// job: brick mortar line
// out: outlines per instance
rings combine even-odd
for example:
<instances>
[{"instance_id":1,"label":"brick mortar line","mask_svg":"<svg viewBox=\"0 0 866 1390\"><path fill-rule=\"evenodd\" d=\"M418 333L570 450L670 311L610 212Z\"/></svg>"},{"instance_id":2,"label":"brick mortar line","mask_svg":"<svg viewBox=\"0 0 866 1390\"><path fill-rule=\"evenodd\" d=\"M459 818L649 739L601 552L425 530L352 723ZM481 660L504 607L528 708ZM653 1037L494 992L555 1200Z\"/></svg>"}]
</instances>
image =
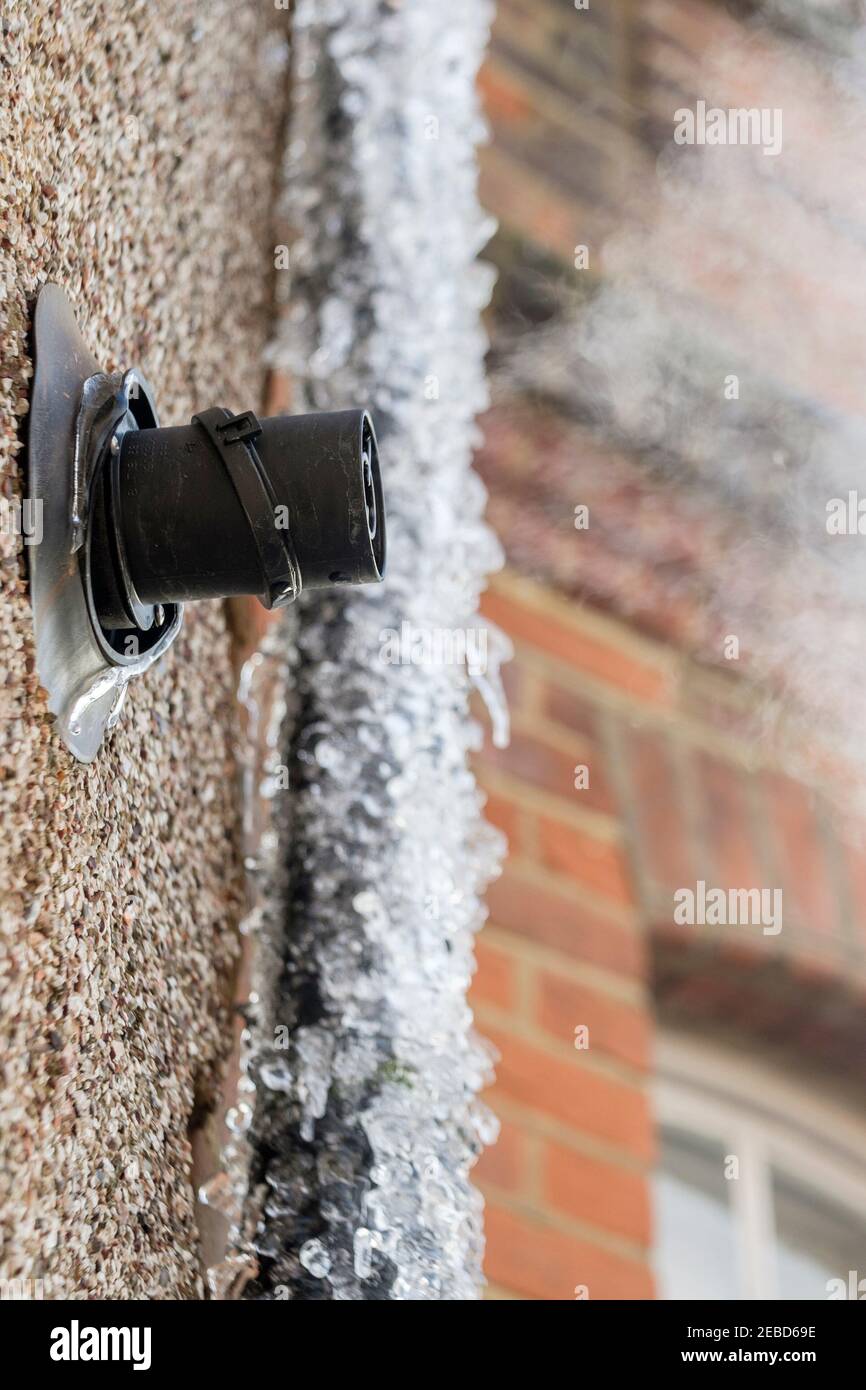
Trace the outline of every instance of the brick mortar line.
<instances>
[{"instance_id":1,"label":"brick mortar line","mask_svg":"<svg viewBox=\"0 0 866 1390\"><path fill-rule=\"evenodd\" d=\"M735 708L739 715L754 710L756 704L766 705L768 693L760 682L751 680L748 674L744 675L736 662L726 660L724 665L714 664L710 665L684 652L683 683L683 694L704 699L714 699L728 707Z\"/></svg>"},{"instance_id":2,"label":"brick mortar line","mask_svg":"<svg viewBox=\"0 0 866 1390\"><path fill-rule=\"evenodd\" d=\"M633 1005L649 1015L647 990L644 986L612 970L579 961L539 942L533 941L498 925L492 919L482 930L481 939L510 957L521 956L538 971L542 970L565 978L572 983L591 987L598 993L616 1002Z\"/></svg>"},{"instance_id":3,"label":"brick mortar line","mask_svg":"<svg viewBox=\"0 0 866 1390\"><path fill-rule=\"evenodd\" d=\"M706 835L702 812L702 802L697 759L681 739L668 738L666 750L673 772L673 797L684 825L684 847L690 864L708 863L717 871L718 847L718 837Z\"/></svg>"},{"instance_id":4,"label":"brick mortar line","mask_svg":"<svg viewBox=\"0 0 866 1390\"><path fill-rule=\"evenodd\" d=\"M570 757L577 751L590 750L593 742L591 735L583 734L558 721L541 711L530 712L517 707L511 711L513 727L521 732L537 734L547 742L558 748Z\"/></svg>"},{"instance_id":5,"label":"brick mortar line","mask_svg":"<svg viewBox=\"0 0 866 1390\"><path fill-rule=\"evenodd\" d=\"M623 143L623 153L618 165L620 187L618 191L621 204L627 204L630 193L630 180L639 160L648 165L652 163L640 134L635 91L638 85L639 59L639 45L636 41L636 14L631 0L623 0L611 8L611 32L618 92L622 105L622 127L627 130L628 144ZM634 146L638 152L638 160L634 154Z\"/></svg>"},{"instance_id":6,"label":"brick mortar line","mask_svg":"<svg viewBox=\"0 0 866 1390\"><path fill-rule=\"evenodd\" d=\"M603 711L600 717L601 740L608 776L617 801L624 830L624 838L639 911L640 928L646 930L647 910L652 884L651 871L637 812L637 801L632 784L631 772L626 760L621 732L609 712Z\"/></svg>"},{"instance_id":7,"label":"brick mortar line","mask_svg":"<svg viewBox=\"0 0 866 1390\"><path fill-rule=\"evenodd\" d=\"M482 1292L482 1301L539 1301L500 1284L487 1280Z\"/></svg>"},{"instance_id":8,"label":"brick mortar line","mask_svg":"<svg viewBox=\"0 0 866 1390\"><path fill-rule=\"evenodd\" d=\"M780 749L780 756L772 759L765 754L764 747L746 738L728 732L700 719L677 703L667 706L647 698L632 695L621 686L587 674L580 668L520 638L513 638L516 666L523 664L535 675L539 674L587 700L598 713L603 710L631 721L636 715L640 725L655 732L671 732L692 750L699 749L717 756L749 775L762 771L785 771L784 748Z\"/></svg>"},{"instance_id":9,"label":"brick mortar line","mask_svg":"<svg viewBox=\"0 0 866 1390\"><path fill-rule=\"evenodd\" d=\"M599 1137L587 1131L570 1126L562 1121L505 1096L497 1095L494 1102L488 1101L495 1114L525 1134L558 1144L586 1157L639 1177L651 1177L655 1165L625 1147Z\"/></svg>"},{"instance_id":10,"label":"brick mortar line","mask_svg":"<svg viewBox=\"0 0 866 1390\"><path fill-rule=\"evenodd\" d=\"M617 903L615 899L600 896L569 875L561 875L522 855L516 854L508 860L508 870L529 886L553 893L578 908L582 908L605 920L610 926L641 935L642 919L637 906L627 908Z\"/></svg>"},{"instance_id":11,"label":"brick mortar line","mask_svg":"<svg viewBox=\"0 0 866 1390\"><path fill-rule=\"evenodd\" d=\"M576 1240L593 1245L604 1251L643 1266L648 1265L652 1248L603 1228L580 1221L543 1200L536 1204L516 1197L491 1183L483 1183L482 1190L485 1198L535 1226L557 1233L565 1234Z\"/></svg>"},{"instance_id":12,"label":"brick mortar line","mask_svg":"<svg viewBox=\"0 0 866 1390\"><path fill-rule=\"evenodd\" d=\"M620 620L585 609L529 579L505 569L491 582L490 593L501 595L529 615L544 616L577 633L597 640L612 651L633 656L636 662L661 675L668 675L677 698L668 707L648 697L632 695L618 684L586 673L578 666L525 639L514 639L517 656L528 663L535 676L540 671L587 695L595 703L621 706L627 713L639 712L645 722L659 727L676 724L678 733L692 744L718 752L747 771L785 770L785 752L798 746L797 725L803 713L777 699L779 754L771 760L757 750L754 739L722 730L683 707L683 698L690 693L742 710L767 708L770 697L765 689L746 675L707 669L687 653L635 632Z\"/></svg>"},{"instance_id":13,"label":"brick mortar line","mask_svg":"<svg viewBox=\"0 0 866 1390\"><path fill-rule=\"evenodd\" d=\"M513 718L518 712L531 719L542 719L543 699L545 684L536 672L528 672L528 678L521 681L524 698L509 706Z\"/></svg>"},{"instance_id":14,"label":"brick mortar line","mask_svg":"<svg viewBox=\"0 0 866 1390\"><path fill-rule=\"evenodd\" d=\"M825 798L820 796L814 812L819 834L819 842L824 854L835 895L839 921L839 937L843 941L845 950L859 956L862 962L866 957L866 940L857 910L855 892L845 850L840 833L836 830L833 813Z\"/></svg>"},{"instance_id":15,"label":"brick mortar line","mask_svg":"<svg viewBox=\"0 0 866 1390\"><path fill-rule=\"evenodd\" d=\"M482 788L505 799L516 801L518 810L531 806L534 810L587 833L607 845L622 846L623 838L619 817L614 812L609 813L574 805L570 797L562 796L553 791L544 791L517 775L484 760L484 755L480 754L474 761ZM576 790L571 794L578 799L583 794ZM590 776L593 769L590 762Z\"/></svg>"},{"instance_id":16,"label":"brick mortar line","mask_svg":"<svg viewBox=\"0 0 866 1390\"><path fill-rule=\"evenodd\" d=\"M522 190L528 200L534 195L548 207L555 206L561 212L568 215L573 224L571 234L575 244L580 244L576 239L582 229L595 223L601 230L597 237L599 242L614 228L612 215L595 207L591 202L581 203L567 196L560 187L535 166L525 163L521 170ZM501 211L496 214L501 226L515 231L524 240L544 249L552 258L562 257L564 263L570 264L573 256L573 246L565 247L547 235L543 238L533 231L509 222L507 215ZM487 171L495 179L507 178L509 182L513 182L515 160L491 144L481 149L480 166L480 178L482 189Z\"/></svg>"},{"instance_id":17,"label":"brick mortar line","mask_svg":"<svg viewBox=\"0 0 866 1390\"><path fill-rule=\"evenodd\" d=\"M495 1029L544 1053L552 1061L575 1064L578 1070L585 1071L598 1078L624 1086L647 1097L652 1077L651 1068L643 1070L611 1056L595 1056L592 1049L575 1049L572 1043L557 1043L555 1035L539 1027L531 1020L516 1018L513 1013L487 1001L479 1000L473 1010L477 1027L484 1033L485 1028Z\"/></svg>"},{"instance_id":18,"label":"brick mortar line","mask_svg":"<svg viewBox=\"0 0 866 1390\"><path fill-rule=\"evenodd\" d=\"M521 67L512 55L515 44L508 40L512 54L494 43L486 66L492 76L501 71L509 79L520 97L527 100L533 115L546 117L565 135L573 134L576 117L580 122L582 142L589 148L602 151L614 168L618 165L617 155L623 154L622 128L616 125L616 117L602 116L584 101L570 100L560 89L547 87L536 75ZM627 154L629 171L639 176L642 170L644 177L652 174L652 162L646 152L646 148L632 132L627 133ZM595 91L605 96L610 95L610 88L603 80L592 83ZM529 159L521 158L520 163L529 163Z\"/></svg>"},{"instance_id":19,"label":"brick mortar line","mask_svg":"<svg viewBox=\"0 0 866 1390\"><path fill-rule=\"evenodd\" d=\"M538 1135L524 1133L523 1138L525 1142L526 1168L524 1188L527 1199L535 1204L545 1205L544 1188L543 1141Z\"/></svg>"},{"instance_id":20,"label":"brick mortar line","mask_svg":"<svg viewBox=\"0 0 866 1390\"><path fill-rule=\"evenodd\" d=\"M531 1023L535 1017L538 1005L539 984L537 975L530 962L523 958L512 962L515 968L517 1003L516 1009L511 1013L511 1017Z\"/></svg>"},{"instance_id":21,"label":"brick mortar line","mask_svg":"<svg viewBox=\"0 0 866 1390\"><path fill-rule=\"evenodd\" d=\"M546 586L506 568L492 577L489 587L491 595L500 594L516 606L555 622L570 631L632 658L635 663L650 669L657 675L674 680L679 674L683 654L666 644L636 632L622 621L577 603Z\"/></svg>"},{"instance_id":22,"label":"brick mortar line","mask_svg":"<svg viewBox=\"0 0 866 1390\"><path fill-rule=\"evenodd\" d=\"M540 829L540 819L531 809L522 804L518 808L518 841L519 851L523 857L533 862L541 862L542 855Z\"/></svg>"}]
</instances>

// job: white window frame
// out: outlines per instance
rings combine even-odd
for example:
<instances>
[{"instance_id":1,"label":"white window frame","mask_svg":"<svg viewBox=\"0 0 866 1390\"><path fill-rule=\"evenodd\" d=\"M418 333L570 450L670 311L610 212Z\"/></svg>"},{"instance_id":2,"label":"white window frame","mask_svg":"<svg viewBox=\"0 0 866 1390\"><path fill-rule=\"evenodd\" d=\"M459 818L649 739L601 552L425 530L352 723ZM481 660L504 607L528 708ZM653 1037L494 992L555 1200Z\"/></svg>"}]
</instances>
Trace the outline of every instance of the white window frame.
<instances>
[{"instance_id":1,"label":"white window frame","mask_svg":"<svg viewBox=\"0 0 866 1390\"><path fill-rule=\"evenodd\" d=\"M716 1142L739 1159L739 1178L731 1183L731 1207L741 1286L746 1299L778 1300L771 1174L773 1167L866 1217L866 1120L839 1102L793 1080L788 1073L751 1056L689 1036L664 1033L657 1039L654 1102L657 1122Z\"/></svg>"}]
</instances>

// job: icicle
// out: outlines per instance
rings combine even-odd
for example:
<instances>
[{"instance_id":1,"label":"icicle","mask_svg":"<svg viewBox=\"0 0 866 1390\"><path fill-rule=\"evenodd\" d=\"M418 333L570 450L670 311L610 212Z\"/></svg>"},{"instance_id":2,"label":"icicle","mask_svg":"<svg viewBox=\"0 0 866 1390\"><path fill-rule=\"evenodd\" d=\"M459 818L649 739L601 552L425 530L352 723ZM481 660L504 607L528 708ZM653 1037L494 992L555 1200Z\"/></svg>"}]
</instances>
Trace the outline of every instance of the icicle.
<instances>
[{"instance_id":1,"label":"icicle","mask_svg":"<svg viewBox=\"0 0 866 1390\"><path fill-rule=\"evenodd\" d=\"M479 594L502 552L483 519L485 491L470 466L476 415L487 403L479 313L491 290L492 274L474 259L493 229L477 203L474 145L482 132L474 83L493 8L476 0L418 0L400 7L369 0L300 1L293 30L294 111L286 158L284 213L299 235L291 248L292 281L284 324L270 361L294 375L299 410L369 402L378 428L388 514L389 574L382 588L301 600L288 680L300 715L282 759L292 767L284 851L291 880L280 991L270 1023L290 1039L282 1066L263 1027L259 1094L252 1137L279 1205L265 1203L255 1243L269 1258L247 1297L345 1298L472 1299L481 1285L481 1200L469 1182L469 1168L496 1127L475 1096L490 1074L489 1050L474 1038L465 993L473 969L472 938L483 920L482 891L499 866L503 838L480 823L480 797L466 761L478 738L468 710L473 681L491 705L497 742L508 736L498 666L507 645L477 615Z\"/></svg>"}]
</instances>

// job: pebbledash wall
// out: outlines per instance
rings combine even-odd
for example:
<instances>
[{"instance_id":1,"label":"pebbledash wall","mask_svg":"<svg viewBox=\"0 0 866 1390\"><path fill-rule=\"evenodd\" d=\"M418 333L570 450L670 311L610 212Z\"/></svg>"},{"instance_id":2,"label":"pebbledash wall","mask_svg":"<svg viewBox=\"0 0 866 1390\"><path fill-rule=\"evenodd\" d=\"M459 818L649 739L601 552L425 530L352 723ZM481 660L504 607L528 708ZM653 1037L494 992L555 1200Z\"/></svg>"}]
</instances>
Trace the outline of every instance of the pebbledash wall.
<instances>
[{"instance_id":1,"label":"pebbledash wall","mask_svg":"<svg viewBox=\"0 0 866 1390\"><path fill-rule=\"evenodd\" d=\"M134 686L119 724L92 765L76 764L56 736L35 674L25 552L18 535L0 535L0 1037L0 1280L29 1280L47 1298L201 1298L204 1286L195 1211L191 1135L214 1102L229 1031L229 993L242 903L233 739L237 725L231 635L221 605L193 606L170 656ZM4 499L20 497L30 377L29 316L40 284L51 279L66 287L87 340L107 368L137 364L152 382L164 425L184 422L203 404L254 404L260 397L273 259L269 193L277 159L285 42L270 43L278 17L272 7L189 0L127 0L122 4L22 4L0 0L0 353L0 474Z\"/></svg>"},{"instance_id":2,"label":"pebbledash wall","mask_svg":"<svg viewBox=\"0 0 866 1390\"><path fill-rule=\"evenodd\" d=\"M863 336L849 333L842 348L821 322L822 276L793 284L794 264L749 241L754 220L771 232L779 220L770 185L748 184L755 200L726 235L742 258L733 271L709 221L691 244L674 251L682 277L664 303L688 301L695 325L733 341L746 358L747 397L765 402L742 430L747 443L742 479L725 472L731 436L705 479L685 447L674 469L634 431L606 418L586 392L587 367L562 336L532 361L533 333L544 334L564 302L579 308L607 286L603 246L638 210L645 258L655 272L668 252L653 230L656 161L669 159L673 109L728 91L723 80L708 88L704 56L738 54L732 104L765 104L769 75L785 73L790 130L833 129L832 103L810 108L814 54L845 40L843 6L827 6L811 38L804 6L669 0L588 6L501 0L482 86L494 139L482 155L482 197L501 225L489 252L500 273L493 333L495 397L477 464L490 491L489 516L505 542L510 566L492 585L483 609L515 642L516 657L506 672L515 730L508 750L485 749L477 761L491 819L510 837L510 858L489 895L490 921L480 935L473 999L478 1027L502 1053L489 1101L502 1121L502 1136L475 1170L486 1197L487 1273L492 1298L653 1298L652 1176L659 1136L653 1098L661 1030L713 1040L796 1071L815 1095L839 1088L857 1113L866 1063L866 863L863 824L846 803L857 775L844 759L834 764L788 718L773 672L750 658L771 644L755 627L740 662L723 660L725 603L742 580L755 616L786 618L769 538L762 568L747 570L747 540L760 505L737 490L767 478L765 423L784 428L792 403L820 414L860 361ZM704 880L710 886L777 886L783 892L784 929L774 936L752 926L675 926L674 893ZM823 177L817 163L802 155L793 172L803 237L818 246L829 229L808 190ZM625 383L646 367L667 410L670 379L688 374L675 350L669 361L628 357L629 335L612 357ZM590 248L589 270L575 275L572 257L579 243ZM811 346L787 320L794 304L796 321L816 323ZM838 684L832 665L818 665L820 690ZM574 528L574 504L589 505L589 529ZM704 347L683 336L678 351L699 361ZM697 395L685 402L693 417L706 409ZM575 1047L575 1030L586 1027L589 1046ZM800 63L806 77L796 91L789 84Z\"/></svg>"}]
</instances>

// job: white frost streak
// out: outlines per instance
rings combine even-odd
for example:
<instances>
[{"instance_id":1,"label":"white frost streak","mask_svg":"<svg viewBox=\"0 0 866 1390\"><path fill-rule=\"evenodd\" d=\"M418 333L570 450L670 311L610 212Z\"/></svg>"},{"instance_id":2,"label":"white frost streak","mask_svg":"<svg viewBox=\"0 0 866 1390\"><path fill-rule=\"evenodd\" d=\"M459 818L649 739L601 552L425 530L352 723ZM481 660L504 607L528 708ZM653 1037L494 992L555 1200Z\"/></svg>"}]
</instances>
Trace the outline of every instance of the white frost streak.
<instances>
[{"instance_id":1,"label":"white frost streak","mask_svg":"<svg viewBox=\"0 0 866 1390\"><path fill-rule=\"evenodd\" d=\"M475 259L493 229L477 203L475 145L484 134L473 83L488 35L492 7L477 0L417 0L398 8L372 0L334 0L297 6L293 37L293 115L285 172L285 213L300 235L291 248L291 305L270 356L299 385L298 410L370 404L378 428L388 520L389 563L386 585L301 603L297 680L308 699L299 755L312 774L294 797L295 846L311 886L300 926L290 928L289 952L312 952L323 1012L294 1040L297 1086L285 1103L301 1109L301 1137L323 1148L318 1171L332 1170L342 1122L365 1135L373 1153L365 1195L356 1203L321 1200L323 1228L300 1256L304 1269L330 1281L330 1298L365 1298L364 1282L376 1265L390 1271L387 1298L470 1299L478 1295L482 1249L481 1201L467 1175L481 1145L495 1136L495 1122L476 1097L490 1070L489 1051L474 1037L465 994L473 966L472 940L484 917L481 893L502 857L501 837L483 823L479 794L466 760L479 735L469 716L470 679L462 665L387 665L380 657L382 631L402 625L456 629L478 624L477 603L487 573L501 564L500 547L483 521L485 490L470 467L478 414L487 403L479 313L489 297L493 274ZM493 633L494 656L483 679L496 704L502 701L495 668L507 644Z\"/></svg>"}]
</instances>

